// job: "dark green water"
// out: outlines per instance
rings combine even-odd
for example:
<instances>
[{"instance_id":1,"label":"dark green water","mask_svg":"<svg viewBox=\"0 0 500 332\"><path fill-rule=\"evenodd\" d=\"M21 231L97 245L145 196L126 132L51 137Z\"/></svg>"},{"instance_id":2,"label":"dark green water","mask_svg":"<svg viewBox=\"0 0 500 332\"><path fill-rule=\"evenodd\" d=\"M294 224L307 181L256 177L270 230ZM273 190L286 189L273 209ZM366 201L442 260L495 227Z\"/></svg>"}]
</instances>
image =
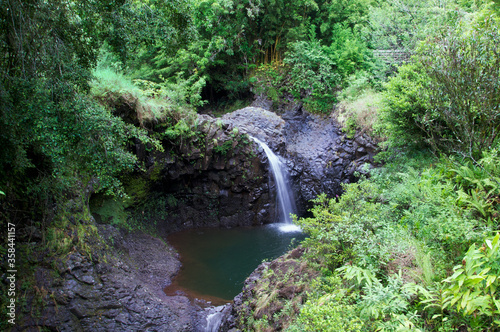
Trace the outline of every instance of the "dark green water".
<instances>
[{"instance_id":1,"label":"dark green water","mask_svg":"<svg viewBox=\"0 0 500 332\"><path fill-rule=\"evenodd\" d=\"M298 239L293 242L296 246L305 236L294 226L279 224L273 224L259 227L226 229L202 229L185 231L173 234L167 239L177 250L181 256L182 268L172 285L164 289L168 296L180 291L193 298L203 299L218 305L232 300L242 289L244 281L263 260L271 260L283 254L292 247L292 239Z\"/></svg>"}]
</instances>

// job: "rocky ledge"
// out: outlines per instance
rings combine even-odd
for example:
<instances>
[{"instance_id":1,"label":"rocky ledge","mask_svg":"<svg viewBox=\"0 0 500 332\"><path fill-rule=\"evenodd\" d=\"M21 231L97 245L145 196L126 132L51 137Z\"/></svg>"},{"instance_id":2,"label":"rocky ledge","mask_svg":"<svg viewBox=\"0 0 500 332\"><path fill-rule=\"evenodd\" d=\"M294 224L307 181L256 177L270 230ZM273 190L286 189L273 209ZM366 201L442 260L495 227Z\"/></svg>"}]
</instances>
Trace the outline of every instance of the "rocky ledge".
<instances>
[{"instance_id":1,"label":"rocky ledge","mask_svg":"<svg viewBox=\"0 0 500 332\"><path fill-rule=\"evenodd\" d=\"M238 127L240 131L260 139L268 144L273 150L286 159L295 187L295 193L305 212L308 207L308 202L322 193L326 193L331 198L342 193L341 184L355 181L356 172L366 173L365 167L373 164L373 158L377 151L377 143L367 135L360 133L351 138L347 137L334 117L311 114L302 110L301 105L291 105L281 116L273 112L257 107L248 107L223 116L223 120L227 125Z\"/></svg>"},{"instance_id":2,"label":"rocky ledge","mask_svg":"<svg viewBox=\"0 0 500 332\"><path fill-rule=\"evenodd\" d=\"M162 236L178 230L205 227L228 227L262 225L273 221L274 208L269 195L268 174L264 156L259 154L251 140L240 132L238 127L228 124L207 115L199 115L197 122L196 134L183 139L162 141L164 152L145 153L142 157L147 169L146 174L137 174L133 182L142 177L144 185L140 190L144 192L142 202L134 208L141 212L137 219L156 226Z\"/></svg>"},{"instance_id":3,"label":"rocky ledge","mask_svg":"<svg viewBox=\"0 0 500 332\"><path fill-rule=\"evenodd\" d=\"M185 296L165 296L163 289L178 271L180 263L174 250L161 240L141 232L126 233L110 225L98 225L98 236L109 246L104 256L91 258L87 254L75 251L66 256L64 260L58 260L53 269L44 266L43 261L35 271L35 295L29 298L27 308L31 308L31 312L26 312L20 315L16 325L11 331L38 331L42 329L53 331L204 331L206 324L206 314L204 309L193 303ZM37 302L43 302L42 306Z\"/></svg>"}]
</instances>

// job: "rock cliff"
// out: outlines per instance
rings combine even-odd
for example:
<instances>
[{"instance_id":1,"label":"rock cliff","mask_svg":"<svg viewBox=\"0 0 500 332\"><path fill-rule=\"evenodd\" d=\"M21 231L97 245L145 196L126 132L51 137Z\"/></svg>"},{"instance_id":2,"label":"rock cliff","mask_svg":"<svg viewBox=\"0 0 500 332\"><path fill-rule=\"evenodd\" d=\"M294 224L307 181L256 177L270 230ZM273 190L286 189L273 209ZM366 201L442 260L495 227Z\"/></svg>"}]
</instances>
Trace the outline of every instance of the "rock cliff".
<instances>
[{"instance_id":1,"label":"rock cliff","mask_svg":"<svg viewBox=\"0 0 500 332\"><path fill-rule=\"evenodd\" d=\"M303 211L309 206L308 202L319 194L324 192L331 197L342 194L341 184L355 181L355 172L364 173L364 164L371 165L377 149L376 143L366 135L359 134L352 138L347 138L334 118L312 114L302 111L300 105L295 105L286 110L281 116L275 113L256 107L248 107L223 116L223 121L229 126L236 126L242 132L258 138L266 143L275 151L286 159L291 174L298 199Z\"/></svg>"},{"instance_id":2,"label":"rock cliff","mask_svg":"<svg viewBox=\"0 0 500 332\"><path fill-rule=\"evenodd\" d=\"M195 131L186 137L162 138L164 152L151 152L139 142L135 145L136 152L145 167L128 177L127 188L134 204L127 209L134 221L151 225L160 236L182 229L204 227L228 227L257 225L274 221L275 210L265 154L247 135L253 136L267 143L273 150L286 159L303 212L307 209L309 200L324 192L331 196L342 194L341 184L355 179L355 172L362 172L364 163L371 163L376 150L375 144L362 134L351 139L342 132L335 119L308 114L302 110L299 104L285 110L281 115L256 107L248 107L216 119L206 115L199 115ZM88 206L82 208L80 224L86 224L87 229L95 229L94 240L100 243L100 254L91 254L74 249L50 267L47 262L55 259L37 254L30 258L34 266L34 290L30 294L20 321L25 330L37 330L41 327L64 331L140 331L144 330L167 331L204 331L208 312L183 296L166 296L162 291L179 269L180 264L176 254L169 245L156 238L138 231L126 232L113 225L114 221L94 212L95 219L86 217ZM236 307L229 307L224 310L236 316L246 310L242 300L252 297L248 280L246 292L237 298ZM298 292L288 293L289 285L283 285L283 296L300 296ZM288 260L294 270L302 268L292 261ZM43 303L41 310L38 302Z\"/></svg>"}]
</instances>

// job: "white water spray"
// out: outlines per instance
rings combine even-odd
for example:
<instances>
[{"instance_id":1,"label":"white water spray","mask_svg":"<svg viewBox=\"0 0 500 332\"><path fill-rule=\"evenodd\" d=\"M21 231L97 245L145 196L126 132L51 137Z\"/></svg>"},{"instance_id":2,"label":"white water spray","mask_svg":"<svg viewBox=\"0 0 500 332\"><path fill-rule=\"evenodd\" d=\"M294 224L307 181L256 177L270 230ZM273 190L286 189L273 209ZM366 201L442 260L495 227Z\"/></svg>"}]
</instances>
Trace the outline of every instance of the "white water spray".
<instances>
[{"instance_id":1,"label":"white water spray","mask_svg":"<svg viewBox=\"0 0 500 332\"><path fill-rule=\"evenodd\" d=\"M218 332L220 327L222 323L222 320L224 316L223 311L224 310L226 306L220 306L216 307L212 307L208 309L209 313L207 316L206 321L207 319L207 325L205 329L205 332Z\"/></svg>"},{"instance_id":2,"label":"white water spray","mask_svg":"<svg viewBox=\"0 0 500 332\"><path fill-rule=\"evenodd\" d=\"M290 185L288 173L285 166L278 156L263 142L256 138L249 136L262 147L269 161L272 174L276 184L279 213L279 222L285 224L280 226L280 230L285 232L300 231L300 228L292 224L290 214L296 214L296 208L292 191Z\"/></svg>"}]
</instances>

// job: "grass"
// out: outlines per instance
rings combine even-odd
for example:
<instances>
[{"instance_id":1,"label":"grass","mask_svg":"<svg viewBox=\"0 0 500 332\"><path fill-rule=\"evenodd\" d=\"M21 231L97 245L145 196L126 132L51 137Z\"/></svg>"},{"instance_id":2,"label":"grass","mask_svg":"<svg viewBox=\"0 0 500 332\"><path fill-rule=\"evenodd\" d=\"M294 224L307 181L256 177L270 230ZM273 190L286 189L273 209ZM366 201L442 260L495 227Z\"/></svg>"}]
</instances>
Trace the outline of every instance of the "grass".
<instances>
[{"instance_id":1,"label":"grass","mask_svg":"<svg viewBox=\"0 0 500 332\"><path fill-rule=\"evenodd\" d=\"M94 78L91 82L91 94L103 104L108 106L113 110L121 109L119 110L127 109L127 114L120 114L123 116L137 119L139 125L143 127L151 123L164 122L168 120L175 122L187 118L193 118L194 110L187 101L188 93L183 85L177 85L165 83L161 84L139 79L134 80L110 67L98 66L94 73Z\"/></svg>"},{"instance_id":2,"label":"grass","mask_svg":"<svg viewBox=\"0 0 500 332\"><path fill-rule=\"evenodd\" d=\"M334 115L339 123L348 131L357 130L368 133L372 136L376 136L376 123L378 119L377 114L382 104L382 94L370 89L353 98L349 98L345 97L338 105ZM382 138L376 137L380 140Z\"/></svg>"}]
</instances>

